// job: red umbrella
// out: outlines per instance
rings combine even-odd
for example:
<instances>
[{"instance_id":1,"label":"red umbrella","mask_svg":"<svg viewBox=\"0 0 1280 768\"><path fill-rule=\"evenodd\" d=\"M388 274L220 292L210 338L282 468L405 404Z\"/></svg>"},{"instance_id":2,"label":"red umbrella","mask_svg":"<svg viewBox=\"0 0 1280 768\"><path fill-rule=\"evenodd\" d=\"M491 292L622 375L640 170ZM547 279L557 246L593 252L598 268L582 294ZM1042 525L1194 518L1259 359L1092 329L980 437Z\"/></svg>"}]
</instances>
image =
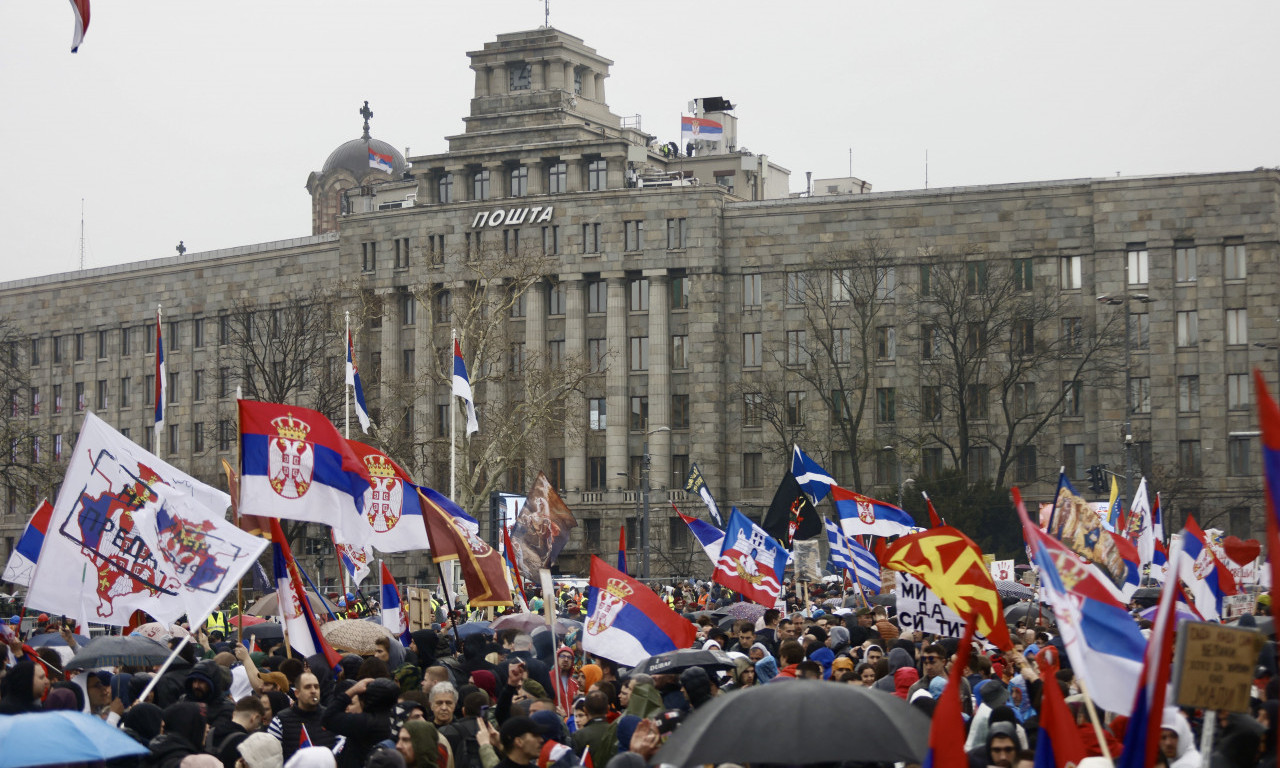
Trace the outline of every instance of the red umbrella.
<instances>
[{"instance_id":1,"label":"red umbrella","mask_svg":"<svg viewBox=\"0 0 1280 768\"><path fill-rule=\"evenodd\" d=\"M232 625L247 627L259 624L266 622L266 619L257 616L247 615L242 616L237 615L230 618L228 623ZM241 620L243 620L243 624L241 624Z\"/></svg>"}]
</instances>

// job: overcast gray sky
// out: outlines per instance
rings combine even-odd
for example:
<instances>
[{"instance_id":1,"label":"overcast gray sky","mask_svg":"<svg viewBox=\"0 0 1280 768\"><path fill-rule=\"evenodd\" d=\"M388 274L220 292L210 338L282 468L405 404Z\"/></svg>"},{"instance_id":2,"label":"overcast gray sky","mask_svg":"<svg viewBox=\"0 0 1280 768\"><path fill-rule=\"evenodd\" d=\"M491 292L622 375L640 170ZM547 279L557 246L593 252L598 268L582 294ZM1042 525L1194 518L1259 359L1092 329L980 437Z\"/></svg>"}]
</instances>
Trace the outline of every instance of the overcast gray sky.
<instances>
[{"instance_id":1,"label":"overcast gray sky","mask_svg":"<svg viewBox=\"0 0 1280 768\"><path fill-rule=\"evenodd\" d=\"M721 95L737 104L740 144L792 170L792 191L802 190L805 170L819 178L848 175L849 168L879 191L923 188L927 149L930 187L1086 177L1237 170L1280 165L1277 137L1280 2L1244 2L890 2L733 0L719 3L553 0L551 25L575 35L615 62L606 90L616 115L641 115L644 129L665 139L678 138L679 115L692 97ZM79 266L81 199L84 203L86 266L94 267L173 255L178 240L197 252L311 234L305 180L338 144L359 135L361 102L371 102L374 135L415 154L446 151L445 136L462 132L474 81L465 54L501 34L543 25L541 0L221 0L214 4L158 0L94 3L90 28L79 54L69 54L73 17L66 1L0 3L0 101L9 117L0 122L0 281L73 270Z\"/></svg>"}]
</instances>

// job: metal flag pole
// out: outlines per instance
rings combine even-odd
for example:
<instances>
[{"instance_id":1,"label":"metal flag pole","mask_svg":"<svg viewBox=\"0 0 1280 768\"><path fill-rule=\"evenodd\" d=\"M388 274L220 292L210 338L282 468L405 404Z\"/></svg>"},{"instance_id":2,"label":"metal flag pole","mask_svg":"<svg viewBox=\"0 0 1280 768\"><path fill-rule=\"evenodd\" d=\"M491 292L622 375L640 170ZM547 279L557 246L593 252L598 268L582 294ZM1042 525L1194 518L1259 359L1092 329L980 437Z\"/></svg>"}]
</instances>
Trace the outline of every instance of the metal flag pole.
<instances>
[{"instance_id":1,"label":"metal flag pole","mask_svg":"<svg viewBox=\"0 0 1280 768\"><path fill-rule=\"evenodd\" d=\"M449 497L452 501L455 497L456 465L456 417L455 412L457 396L453 392L452 385L453 370L451 366L447 372L450 395L449 399L450 405L449 411L450 427L450 468ZM456 350L457 339L456 328L452 328L451 333L451 347Z\"/></svg>"},{"instance_id":2,"label":"metal flag pole","mask_svg":"<svg viewBox=\"0 0 1280 768\"><path fill-rule=\"evenodd\" d=\"M161 376L167 375L167 370L161 371L160 362L163 358L162 311L162 305L157 303L156 322L156 346L155 353L157 357L155 368L156 381L153 390L157 400L162 399L165 393L165 383L160 380ZM155 436L154 442L155 454L158 458L162 458L162 437L161 428L164 423L163 419L154 421L153 429ZM164 410L165 404L161 402L155 402L153 408Z\"/></svg>"},{"instance_id":3,"label":"metal flag pole","mask_svg":"<svg viewBox=\"0 0 1280 768\"><path fill-rule=\"evenodd\" d=\"M350 413L350 398L351 384L346 383L347 370L346 366L354 365L354 359L346 361L347 355L353 355L353 346L351 342L349 316L349 311L344 312L345 322L345 339L347 342L347 349L343 352L344 362L344 438L349 439Z\"/></svg>"}]
</instances>

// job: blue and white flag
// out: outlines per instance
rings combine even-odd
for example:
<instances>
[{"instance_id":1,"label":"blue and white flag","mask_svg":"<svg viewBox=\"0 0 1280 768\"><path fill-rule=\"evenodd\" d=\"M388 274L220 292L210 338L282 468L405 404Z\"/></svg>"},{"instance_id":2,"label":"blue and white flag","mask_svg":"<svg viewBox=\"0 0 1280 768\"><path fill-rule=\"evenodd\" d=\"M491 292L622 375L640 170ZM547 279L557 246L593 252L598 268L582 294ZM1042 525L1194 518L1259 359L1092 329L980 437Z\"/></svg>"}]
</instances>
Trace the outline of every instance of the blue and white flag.
<instances>
[{"instance_id":1,"label":"blue and white flag","mask_svg":"<svg viewBox=\"0 0 1280 768\"><path fill-rule=\"evenodd\" d=\"M167 370L165 360L160 308L157 308L156 321L156 336L155 340L156 348L154 384L154 424L156 445L160 446L162 437L162 428L164 424L164 408L167 390ZM83 407L82 403L77 407Z\"/></svg>"},{"instance_id":2,"label":"blue and white flag","mask_svg":"<svg viewBox=\"0 0 1280 768\"><path fill-rule=\"evenodd\" d=\"M408 617L400 598L398 589L393 577L387 565L382 562L381 569L380 600L381 604L381 623L383 627L399 638L405 647L409 647L410 639Z\"/></svg>"},{"instance_id":3,"label":"blue and white flag","mask_svg":"<svg viewBox=\"0 0 1280 768\"><path fill-rule=\"evenodd\" d=\"M684 490L688 492L697 493L703 501L716 525L721 527L724 523L716 503L710 491L696 462L691 465L690 471L685 481ZM718 549L712 560L718 559Z\"/></svg>"},{"instance_id":4,"label":"blue and white flag","mask_svg":"<svg viewBox=\"0 0 1280 768\"><path fill-rule=\"evenodd\" d=\"M881 590L881 579L880 566L874 555L855 540L844 536L838 525L832 519L824 519L829 545L829 564L832 571L839 574L839 569L847 570L863 589L879 594Z\"/></svg>"},{"instance_id":5,"label":"blue and white flag","mask_svg":"<svg viewBox=\"0 0 1280 768\"><path fill-rule=\"evenodd\" d=\"M793 455L792 472L801 488L810 496L815 504L824 498L836 484L835 479L824 469L802 451L797 445L793 445Z\"/></svg>"},{"instance_id":6,"label":"blue and white flag","mask_svg":"<svg viewBox=\"0 0 1280 768\"><path fill-rule=\"evenodd\" d=\"M1189 515L1185 524L1182 538L1180 555L1173 561L1177 575L1187 586L1186 594L1194 601L1195 609L1205 621L1218 621L1222 617L1224 596L1237 594L1234 578L1228 569L1218 561L1211 548L1207 536L1193 517Z\"/></svg>"},{"instance_id":7,"label":"blue and white flag","mask_svg":"<svg viewBox=\"0 0 1280 768\"><path fill-rule=\"evenodd\" d=\"M356 413L363 432L367 433L370 425L370 419L357 367L355 363L352 338L349 329L347 335L346 370L346 385L354 388Z\"/></svg>"},{"instance_id":8,"label":"blue and white flag","mask_svg":"<svg viewBox=\"0 0 1280 768\"><path fill-rule=\"evenodd\" d=\"M688 526L714 565L718 561L723 548L724 532L709 523L685 515L676 509L678 515Z\"/></svg>"},{"instance_id":9,"label":"blue and white flag","mask_svg":"<svg viewBox=\"0 0 1280 768\"><path fill-rule=\"evenodd\" d=\"M469 436L478 432L478 422L475 409L473 394L459 342L455 338L454 343L455 348L452 387L453 395L463 398L466 404L467 420L466 435Z\"/></svg>"}]
</instances>

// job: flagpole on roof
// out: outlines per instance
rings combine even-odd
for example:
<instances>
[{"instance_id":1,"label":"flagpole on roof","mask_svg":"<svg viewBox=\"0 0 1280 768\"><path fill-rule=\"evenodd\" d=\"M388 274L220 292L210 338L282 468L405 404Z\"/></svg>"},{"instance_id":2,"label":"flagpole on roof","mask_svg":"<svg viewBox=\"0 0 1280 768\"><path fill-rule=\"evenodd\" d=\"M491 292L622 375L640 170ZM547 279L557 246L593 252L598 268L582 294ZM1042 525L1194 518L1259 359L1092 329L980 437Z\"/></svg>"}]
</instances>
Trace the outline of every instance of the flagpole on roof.
<instances>
[{"instance_id":1,"label":"flagpole on roof","mask_svg":"<svg viewBox=\"0 0 1280 768\"><path fill-rule=\"evenodd\" d=\"M154 428L155 438L154 442L155 454L158 458L163 458L162 451L162 434L161 429L164 422L164 404L160 401L164 399L166 384L160 379L167 374L167 366L162 368L163 358L162 305L158 303L156 313L156 338L155 395L157 401L153 407L161 414L160 418L154 420Z\"/></svg>"}]
</instances>

